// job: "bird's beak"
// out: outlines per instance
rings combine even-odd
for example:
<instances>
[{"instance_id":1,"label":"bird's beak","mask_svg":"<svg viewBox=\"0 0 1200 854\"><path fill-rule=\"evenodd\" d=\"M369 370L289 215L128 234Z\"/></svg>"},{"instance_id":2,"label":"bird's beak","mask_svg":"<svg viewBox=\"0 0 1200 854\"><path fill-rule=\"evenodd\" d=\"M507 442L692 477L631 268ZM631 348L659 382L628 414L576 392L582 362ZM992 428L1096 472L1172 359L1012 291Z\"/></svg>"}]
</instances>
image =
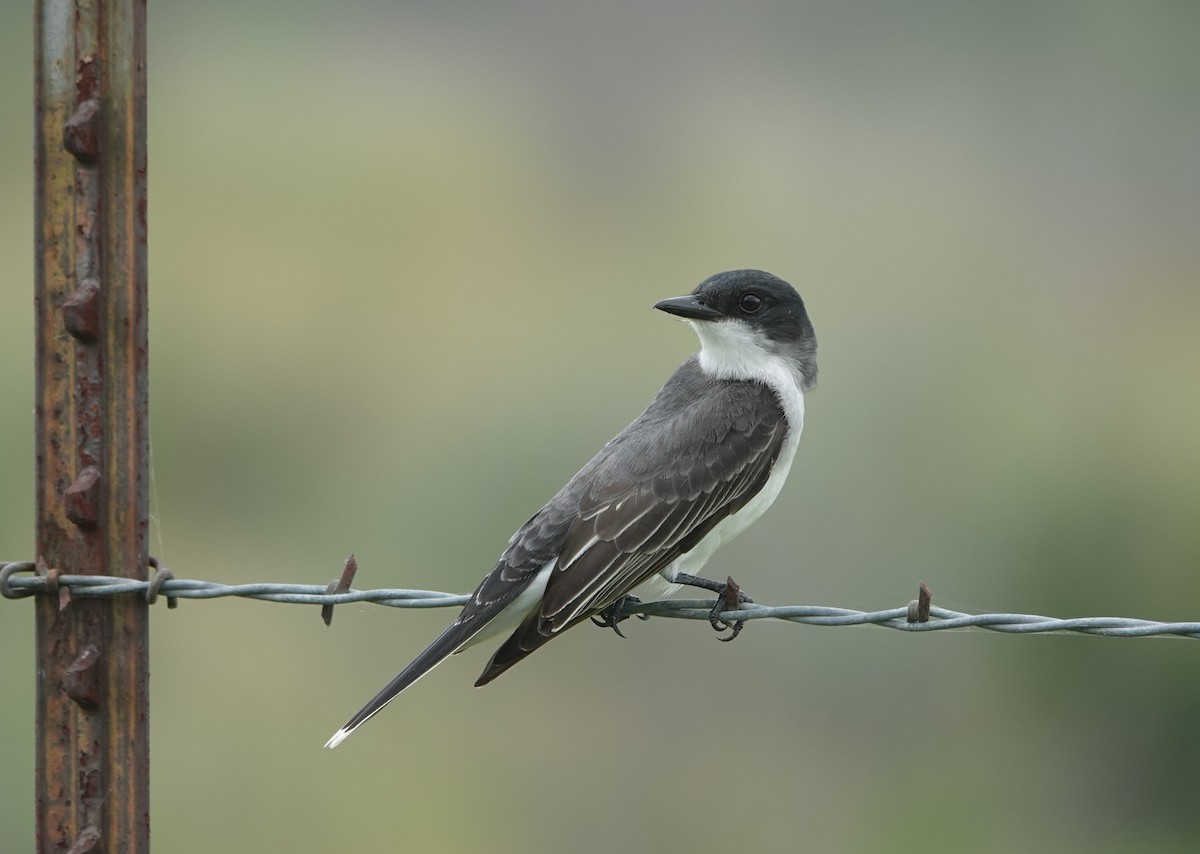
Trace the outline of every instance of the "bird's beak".
<instances>
[{"instance_id":1,"label":"bird's beak","mask_svg":"<svg viewBox=\"0 0 1200 854\"><path fill-rule=\"evenodd\" d=\"M693 294L662 300L656 303L654 307L667 313L689 319L711 321L723 317L722 313L703 304Z\"/></svg>"}]
</instances>

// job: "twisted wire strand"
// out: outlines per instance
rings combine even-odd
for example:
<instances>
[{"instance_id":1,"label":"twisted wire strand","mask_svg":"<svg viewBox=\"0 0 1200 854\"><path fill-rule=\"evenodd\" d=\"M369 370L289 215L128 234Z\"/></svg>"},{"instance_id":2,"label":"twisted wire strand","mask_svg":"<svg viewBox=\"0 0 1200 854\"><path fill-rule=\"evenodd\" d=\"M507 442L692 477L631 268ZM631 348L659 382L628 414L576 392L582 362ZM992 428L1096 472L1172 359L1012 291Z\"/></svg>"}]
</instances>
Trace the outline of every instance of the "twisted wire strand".
<instances>
[{"instance_id":1,"label":"twisted wire strand","mask_svg":"<svg viewBox=\"0 0 1200 854\"><path fill-rule=\"evenodd\" d=\"M234 597L301 605L334 605L366 602L401 608L461 607L470 596L418 589L373 589L331 593L322 585L263 583L230 585L192 579L169 578L152 590L153 581L104 576L59 574L54 578L19 575L37 572L34 562L0 563L0 595L11 599L51 592L55 586L69 588L72 597L87 598L129 595L155 595L183 599L207 599ZM771 606L748 603L720 614L723 621L772 619L817 626L875 625L907 632L920 632L972 628L1015 634L1070 632L1115 637L1175 636L1200 639L1200 622L1164 622L1122 617L1089 617L1062 619L1039 615L1007 613L967 613L931 606L929 622L908 622L908 606L871 612L816 605ZM648 602L628 605L624 613L708 621L714 600L687 599Z\"/></svg>"}]
</instances>

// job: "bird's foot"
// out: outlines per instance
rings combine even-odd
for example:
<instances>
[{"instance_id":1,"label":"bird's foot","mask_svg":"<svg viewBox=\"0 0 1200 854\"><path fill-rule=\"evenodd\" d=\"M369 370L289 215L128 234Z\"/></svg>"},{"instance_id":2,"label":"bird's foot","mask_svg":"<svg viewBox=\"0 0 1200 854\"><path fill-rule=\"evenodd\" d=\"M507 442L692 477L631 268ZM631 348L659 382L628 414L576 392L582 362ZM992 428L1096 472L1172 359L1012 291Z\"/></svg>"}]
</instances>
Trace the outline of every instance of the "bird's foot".
<instances>
[{"instance_id":1,"label":"bird's foot","mask_svg":"<svg viewBox=\"0 0 1200 854\"><path fill-rule=\"evenodd\" d=\"M744 619L731 624L721 619L721 614L727 610L738 610L741 605L754 602L751 598L742 592L740 586L729 576L724 584L722 583L684 573L677 573L671 580L676 583L712 591L717 594L717 600L709 615L709 621L715 631L722 632L732 629L732 635L717 639L727 642L737 638L744 626Z\"/></svg>"},{"instance_id":2,"label":"bird's foot","mask_svg":"<svg viewBox=\"0 0 1200 854\"><path fill-rule=\"evenodd\" d=\"M740 587L731 577L727 577L727 582L716 590L718 597L714 606L709 615L709 621L714 630L720 633L731 630L731 635L717 639L726 642L734 640L744 628L745 620L738 620L732 624L721 619L721 614L728 610L738 610L741 605L754 602L751 598L742 592Z\"/></svg>"},{"instance_id":3,"label":"bird's foot","mask_svg":"<svg viewBox=\"0 0 1200 854\"><path fill-rule=\"evenodd\" d=\"M620 637L625 638L619 627L619 623L635 615L642 621L649 620L649 615L643 614L633 614L625 613L626 608L630 606L640 604L641 600L635 596L626 594L591 618L592 623L603 628L611 628Z\"/></svg>"}]
</instances>

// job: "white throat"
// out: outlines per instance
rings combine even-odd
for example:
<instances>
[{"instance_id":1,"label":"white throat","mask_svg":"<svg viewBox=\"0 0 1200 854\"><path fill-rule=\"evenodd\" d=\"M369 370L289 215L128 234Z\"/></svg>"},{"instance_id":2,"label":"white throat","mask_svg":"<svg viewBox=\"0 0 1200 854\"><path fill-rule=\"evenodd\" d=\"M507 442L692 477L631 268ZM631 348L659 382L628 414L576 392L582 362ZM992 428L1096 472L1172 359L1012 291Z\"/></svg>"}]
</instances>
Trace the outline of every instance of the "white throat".
<instances>
[{"instance_id":1,"label":"white throat","mask_svg":"<svg viewBox=\"0 0 1200 854\"><path fill-rule=\"evenodd\" d=\"M692 326L700 340L702 348L698 356L699 365L706 374L723 379L753 380L765 383L776 393L788 422L790 438L797 440L803 427L804 411L803 378L797 364L773 350L756 330L739 320L728 319L716 321L686 321Z\"/></svg>"}]
</instances>

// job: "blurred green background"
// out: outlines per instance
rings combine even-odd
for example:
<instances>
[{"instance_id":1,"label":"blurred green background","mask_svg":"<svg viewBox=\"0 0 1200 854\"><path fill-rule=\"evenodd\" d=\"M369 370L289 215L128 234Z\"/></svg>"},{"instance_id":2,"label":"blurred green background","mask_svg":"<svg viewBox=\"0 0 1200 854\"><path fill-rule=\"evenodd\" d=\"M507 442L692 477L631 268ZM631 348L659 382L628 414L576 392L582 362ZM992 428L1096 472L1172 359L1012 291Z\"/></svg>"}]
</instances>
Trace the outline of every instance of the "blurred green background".
<instances>
[{"instance_id":1,"label":"blurred green background","mask_svg":"<svg viewBox=\"0 0 1200 854\"><path fill-rule=\"evenodd\" d=\"M649 309L718 270L755 265L790 279L806 298L822 345L821 377L792 479L770 514L710 564L711 575L732 572L759 601L881 608L907 603L923 578L948 608L1200 619L1200 4L1178 3L511 3L155 2L149 10L153 548L181 577L325 584L355 551L360 585L469 590L489 568L511 532L643 406L695 344L688 329ZM1194 851L1200 834L1200 647L1190 641L934 634L753 624L736 644L718 645L704 623L631 623L628 640L580 628L483 691L471 688L487 652L452 660L333 753L319 747L452 616L343 605L327 630L314 609L224 600L153 609L153 843L160 852L413 850L522 852L639 850ZM0 26L0 558L32 558L32 44L29 3L4 2ZM34 658L29 603L1 601L0 849L32 849Z\"/></svg>"}]
</instances>

